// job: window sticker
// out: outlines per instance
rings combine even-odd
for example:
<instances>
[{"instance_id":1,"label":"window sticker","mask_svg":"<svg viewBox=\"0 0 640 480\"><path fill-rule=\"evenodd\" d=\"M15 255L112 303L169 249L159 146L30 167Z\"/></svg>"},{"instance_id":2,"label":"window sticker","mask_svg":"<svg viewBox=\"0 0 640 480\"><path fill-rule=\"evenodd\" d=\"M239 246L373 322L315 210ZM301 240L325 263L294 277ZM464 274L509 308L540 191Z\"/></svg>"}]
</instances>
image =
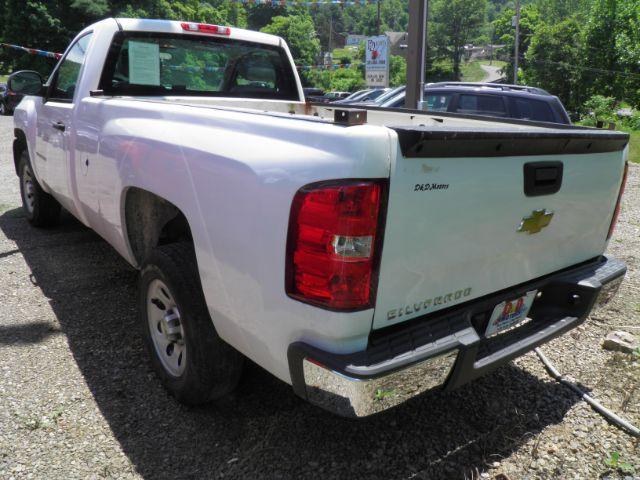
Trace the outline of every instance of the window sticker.
<instances>
[{"instance_id":1,"label":"window sticker","mask_svg":"<svg viewBox=\"0 0 640 480\"><path fill-rule=\"evenodd\" d=\"M128 49L129 61L129 81L131 84L160 86L160 58L159 45L155 43L139 42L130 40Z\"/></svg>"}]
</instances>

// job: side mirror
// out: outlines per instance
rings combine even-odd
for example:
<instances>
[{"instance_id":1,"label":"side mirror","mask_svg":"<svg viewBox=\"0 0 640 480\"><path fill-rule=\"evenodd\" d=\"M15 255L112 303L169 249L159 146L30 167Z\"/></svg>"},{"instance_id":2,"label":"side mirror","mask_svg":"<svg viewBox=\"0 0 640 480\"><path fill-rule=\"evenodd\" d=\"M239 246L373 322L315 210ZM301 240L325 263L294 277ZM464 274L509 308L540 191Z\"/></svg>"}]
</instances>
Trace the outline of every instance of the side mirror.
<instances>
[{"instance_id":1,"label":"side mirror","mask_svg":"<svg viewBox=\"0 0 640 480\"><path fill-rule=\"evenodd\" d=\"M13 73L9 76L7 82L7 89L18 94L38 96L43 96L44 91L43 84L43 80L40 74L37 71L24 70Z\"/></svg>"}]
</instances>

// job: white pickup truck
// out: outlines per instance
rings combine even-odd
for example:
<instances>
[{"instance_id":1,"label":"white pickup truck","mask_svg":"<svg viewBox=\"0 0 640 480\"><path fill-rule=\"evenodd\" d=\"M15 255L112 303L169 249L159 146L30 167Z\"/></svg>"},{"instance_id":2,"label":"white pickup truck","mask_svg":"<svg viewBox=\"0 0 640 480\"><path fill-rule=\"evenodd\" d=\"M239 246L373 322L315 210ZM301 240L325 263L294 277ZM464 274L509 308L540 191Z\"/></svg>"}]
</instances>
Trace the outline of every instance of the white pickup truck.
<instances>
[{"instance_id":1,"label":"white pickup truck","mask_svg":"<svg viewBox=\"0 0 640 480\"><path fill-rule=\"evenodd\" d=\"M349 110L307 103L286 42L274 36L224 26L156 20L108 19L87 27L73 40L45 84L36 72L16 72L9 81L26 96L15 112L14 158L27 218L37 228L56 224L62 207L98 233L140 272L139 295L140 320L154 368L167 389L183 403L202 403L228 394L238 383L245 355L288 384L304 399L344 416L365 416L396 405L424 391L436 388L452 389L487 372L582 323L594 306L612 296L625 273L625 264L603 255L615 224L624 182L628 136L618 132L558 125L384 109Z\"/></svg>"}]
</instances>

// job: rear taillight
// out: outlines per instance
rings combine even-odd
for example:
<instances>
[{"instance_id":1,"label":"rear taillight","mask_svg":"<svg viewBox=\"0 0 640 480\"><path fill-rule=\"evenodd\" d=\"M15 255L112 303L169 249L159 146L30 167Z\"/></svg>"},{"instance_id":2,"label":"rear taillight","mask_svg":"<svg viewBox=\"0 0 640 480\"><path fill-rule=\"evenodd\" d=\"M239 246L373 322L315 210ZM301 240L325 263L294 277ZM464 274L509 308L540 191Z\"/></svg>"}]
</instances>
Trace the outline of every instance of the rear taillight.
<instances>
[{"instance_id":1,"label":"rear taillight","mask_svg":"<svg viewBox=\"0 0 640 480\"><path fill-rule=\"evenodd\" d=\"M607 240L609 240L614 232L620 211L621 198L624 192L625 187L628 173L628 162L625 162L623 174L618 196L612 219L607 236Z\"/></svg>"},{"instance_id":2,"label":"rear taillight","mask_svg":"<svg viewBox=\"0 0 640 480\"><path fill-rule=\"evenodd\" d=\"M379 260L381 205L384 192L383 183L374 181L344 181L309 185L299 190L293 200L290 219L287 252L286 289L288 295L301 301L334 310L359 310L373 307Z\"/></svg>"},{"instance_id":3,"label":"rear taillight","mask_svg":"<svg viewBox=\"0 0 640 480\"><path fill-rule=\"evenodd\" d=\"M216 25L199 23L187 22L182 22L181 25L182 29L186 31L229 36L231 32L231 28L226 26L222 26Z\"/></svg>"}]
</instances>

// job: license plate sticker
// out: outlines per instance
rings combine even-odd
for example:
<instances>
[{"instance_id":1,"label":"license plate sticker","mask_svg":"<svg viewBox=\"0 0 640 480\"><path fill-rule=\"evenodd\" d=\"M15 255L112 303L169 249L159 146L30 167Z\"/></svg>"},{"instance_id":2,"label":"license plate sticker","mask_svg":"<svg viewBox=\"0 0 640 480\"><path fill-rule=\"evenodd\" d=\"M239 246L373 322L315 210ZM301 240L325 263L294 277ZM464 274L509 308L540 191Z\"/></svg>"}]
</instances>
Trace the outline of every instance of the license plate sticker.
<instances>
[{"instance_id":1,"label":"license plate sticker","mask_svg":"<svg viewBox=\"0 0 640 480\"><path fill-rule=\"evenodd\" d=\"M516 326L526 320L528 313L537 294L537 290L532 290L522 297L502 302L495 307L492 313L485 333L485 337L489 337Z\"/></svg>"}]
</instances>

